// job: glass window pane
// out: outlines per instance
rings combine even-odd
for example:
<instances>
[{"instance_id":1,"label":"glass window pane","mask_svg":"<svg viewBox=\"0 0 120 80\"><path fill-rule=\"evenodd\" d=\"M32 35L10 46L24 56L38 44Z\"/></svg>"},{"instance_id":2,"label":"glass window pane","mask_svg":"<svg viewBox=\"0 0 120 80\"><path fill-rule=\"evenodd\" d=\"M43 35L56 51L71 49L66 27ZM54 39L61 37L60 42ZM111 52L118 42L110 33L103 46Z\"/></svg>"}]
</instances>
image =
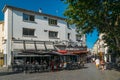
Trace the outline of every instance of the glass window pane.
<instances>
[{"instance_id":1,"label":"glass window pane","mask_svg":"<svg viewBox=\"0 0 120 80\"><path fill-rule=\"evenodd\" d=\"M23 35L32 36L34 36L35 29L33 29L23 28Z\"/></svg>"},{"instance_id":2,"label":"glass window pane","mask_svg":"<svg viewBox=\"0 0 120 80\"><path fill-rule=\"evenodd\" d=\"M57 25L57 20L51 19L48 20L49 25Z\"/></svg>"},{"instance_id":3,"label":"glass window pane","mask_svg":"<svg viewBox=\"0 0 120 80\"><path fill-rule=\"evenodd\" d=\"M23 29L23 35L28 35L28 29L24 28Z\"/></svg>"},{"instance_id":4,"label":"glass window pane","mask_svg":"<svg viewBox=\"0 0 120 80\"><path fill-rule=\"evenodd\" d=\"M58 36L58 32L50 31L49 32L49 37L52 38L57 38Z\"/></svg>"},{"instance_id":5,"label":"glass window pane","mask_svg":"<svg viewBox=\"0 0 120 80\"><path fill-rule=\"evenodd\" d=\"M23 20L29 20L29 15L23 13Z\"/></svg>"},{"instance_id":6,"label":"glass window pane","mask_svg":"<svg viewBox=\"0 0 120 80\"><path fill-rule=\"evenodd\" d=\"M34 29L29 29L29 35L34 36Z\"/></svg>"},{"instance_id":7,"label":"glass window pane","mask_svg":"<svg viewBox=\"0 0 120 80\"><path fill-rule=\"evenodd\" d=\"M30 15L30 21L34 21L34 16L32 15Z\"/></svg>"},{"instance_id":8,"label":"glass window pane","mask_svg":"<svg viewBox=\"0 0 120 80\"><path fill-rule=\"evenodd\" d=\"M70 33L68 33L68 39L70 39Z\"/></svg>"}]
</instances>

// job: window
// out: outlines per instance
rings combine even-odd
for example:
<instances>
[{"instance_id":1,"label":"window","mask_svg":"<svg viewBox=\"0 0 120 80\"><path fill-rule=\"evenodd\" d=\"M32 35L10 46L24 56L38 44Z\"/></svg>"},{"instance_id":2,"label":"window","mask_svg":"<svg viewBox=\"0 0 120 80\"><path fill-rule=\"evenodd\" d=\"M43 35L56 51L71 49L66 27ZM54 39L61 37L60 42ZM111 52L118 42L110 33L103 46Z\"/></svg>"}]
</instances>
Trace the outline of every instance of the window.
<instances>
[{"instance_id":1,"label":"window","mask_svg":"<svg viewBox=\"0 0 120 80\"><path fill-rule=\"evenodd\" d=\"M58 38L58 32L53 31L49 31L49 37L52 38Z\"/></svg>"},{"instance_id":2,"label":"window","mask_svg":"<svg viewBox=\"0 0 120 80\"><path fill-rule=\"evenodd\" d=\"M71 29L69 23L67 23L67 28L70 29Z\"/></svg>"},{"instance_id":3,"label":"window","mask_svg":"<svg viewBox=\"0 0 120 80\"><path fill-rule=\"evenodd\" d=\"M77 34L76 37L76 41L82 41L82 38L80 34Z\"/></svg>"},{"instance_id":4,"label":"window","mask_svg":"<svg viewBox=\"0 0 120 80\"><path fill-rule=\"evenodd\" d=\"M23 35L26 36L34 36L35 29L23 28Z\"/></svg>"},{"instance_id":5,"label":"window","mask_svg":"<svg viewBox=\"0 0 120 80\"><path fill-rule=\"evenodd\" d=\"M46 19L48 18L44 16L43 18Z\"/></svg>"},{"instance_id":6,"label":"window","mask_svg":"<svg viewBox=\"0 0 120 80\"><path fill-rule=\"evenodd\" d=\"M35 19L34 15L30 15L26 14L23 13L23 20L28 21L35 21Z\"/></svg>"},{"instance_id":7,"label":"window","mask_svg":"<svg viewBox=\"0 0 120 80\"><path fill-rule=\"evenodd\" d=\"M29 16L30 20L30 21L34 21L34 16L32 15Z\"/></svg>"},{"instance_id":8,"label":"window","mask_svg":"<svg viewBox=\"0 0 120 80\"><path fill-rule=\"evenodd\" d=\"M68 33L68 39L70 39L70 33Z\"/></svg>"},{"instance_id":9,"label":"window","mask_svg":"<svg viewBox=\"0 0 120 80\"><path fill-rule=\"evenodd\" d=\"M48 21L49 25L57 25L57 20L53 19L48 18L50 19Z\"/></svg>"}]
</instances>

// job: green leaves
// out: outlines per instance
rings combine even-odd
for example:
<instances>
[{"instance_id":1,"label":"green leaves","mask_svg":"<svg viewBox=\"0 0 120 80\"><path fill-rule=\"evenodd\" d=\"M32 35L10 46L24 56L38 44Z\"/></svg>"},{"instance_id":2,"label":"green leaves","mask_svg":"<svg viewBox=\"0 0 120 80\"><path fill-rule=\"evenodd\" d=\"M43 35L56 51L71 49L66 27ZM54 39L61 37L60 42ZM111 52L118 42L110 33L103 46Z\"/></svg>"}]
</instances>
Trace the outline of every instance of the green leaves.
<instances>
[{"instance_id":1,"label":"green leaves","mask_svg":"<svg viewBox=\"0 0 120 80\"><path fill-rule=\"evenodd\" d=\"M75 24L78 29L83 31L83 33L90 33L95 29L97 29L99 33L104 33L106 34L105 38L106 44L107 42L109 46L113 46L118 49L120 50L119 47L120 49L120 1L118 0L64 0L68 6L67 10L66 10L64 15L67 16L68 22L72 24Z\"/></svg>"}]
</instances>

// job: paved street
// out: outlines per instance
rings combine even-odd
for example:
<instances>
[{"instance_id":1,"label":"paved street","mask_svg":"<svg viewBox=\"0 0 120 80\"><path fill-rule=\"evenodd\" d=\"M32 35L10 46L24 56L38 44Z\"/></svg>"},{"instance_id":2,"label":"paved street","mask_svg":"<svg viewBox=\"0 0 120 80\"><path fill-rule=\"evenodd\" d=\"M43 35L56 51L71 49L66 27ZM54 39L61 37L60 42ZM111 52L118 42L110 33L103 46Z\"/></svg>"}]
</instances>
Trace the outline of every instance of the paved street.
<instances>
[{"instance_id":1,"label":"paved street","mask_svg":"<svg viewBox=\"0 0 120 80\"><path fill-rule=\"evenodd\" d=\"M66 70L57 72L52 72L36 73L28 74L20 73L14 74L16 73L10 74L6 74L0 73L0 80L120 80L120 72L112 70L107 70L103 71L99 70L96 69L94 64L88 63L90 64L86 64L84 69L74 70L68 70L70 71Z\"/></svg>"}]
</instances>

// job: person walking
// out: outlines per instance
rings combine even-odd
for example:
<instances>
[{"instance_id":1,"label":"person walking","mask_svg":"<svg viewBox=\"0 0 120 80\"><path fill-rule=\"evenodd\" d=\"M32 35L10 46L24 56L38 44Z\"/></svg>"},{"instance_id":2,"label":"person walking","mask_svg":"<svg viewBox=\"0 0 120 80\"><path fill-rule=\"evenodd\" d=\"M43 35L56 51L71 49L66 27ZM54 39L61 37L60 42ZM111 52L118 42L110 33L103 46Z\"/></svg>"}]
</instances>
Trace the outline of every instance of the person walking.
<instances>
[{"instance_id":1,"label":"person walking","mask_svg":"<svg viewBox=\"0 0 120 80\"><path fill-rule=\"evenodd\" d=\"M95 61L96 67L98 69L99 69L100 63L100 61L98 57Z\"/></svg>"},{"instance_id":2,"label":"person walking","mask_svg":"<svg viewBox=\"0 0 120 80\"><path fill-rule=\"evenodd\" d=\"M52 72L53 70L54 72L54 65L55 67L54 62L54 60L51 60L50 64Z\"/></svg>"},{"instance_id":3,"label":"person walking","mask_svg":"<svg viewBox=\"0 0 120 80\"><path fill-rule=\"evenodd\" d=\"M102 70L105 70L105 61L102 59L100 63L101 65Z\"/></svg>"}]
</instances>

